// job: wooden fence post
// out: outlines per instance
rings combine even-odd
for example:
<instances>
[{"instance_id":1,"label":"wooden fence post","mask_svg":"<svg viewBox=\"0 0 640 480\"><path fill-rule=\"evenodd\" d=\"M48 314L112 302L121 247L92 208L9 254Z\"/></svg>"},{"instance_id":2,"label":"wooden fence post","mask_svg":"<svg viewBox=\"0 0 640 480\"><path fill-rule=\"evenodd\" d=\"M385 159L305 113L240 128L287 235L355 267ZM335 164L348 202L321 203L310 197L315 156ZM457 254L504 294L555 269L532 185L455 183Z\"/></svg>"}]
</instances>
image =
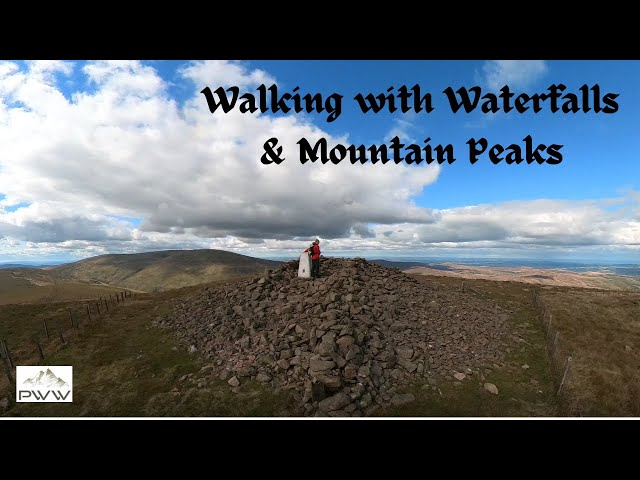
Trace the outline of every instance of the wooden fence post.
<instances>
[{"instance_id":1,"label":"wooden fence post","mask_svg":"<svg viewBox=\"0 0 640 480\"><path fill-rule=\"evenodd\" d=\"M1 340L0 343L2 347L3 356L6 360L10 369L14 368L15 366L11 357L10 352L7 345L6 340Z\"/></svg>"},{"instance_id":2,"label":"wooden fence post","mask_svg":"<svg viewBox=\"0 0 640 480\"><path fill-rule=\"evenodd\" d=\"M105 297L104 302L104 304L107 314L109 311L108 303Z\"/></svg>"},{"instance_id":3,"label":"wooden fence post","mask_svg":"<svg viewBox=\"0 0 640 480\"><path fill-rule=\"evenodd\" d=\"M60 339L63 345L66 345L67 343L63 335L63 331L60 322L58 322L57 326Z\"/></svg>"},{"instance_id":4,"label":"wooden fence post","mask_svg":"<svg viewBox=\"0 0 640 480\"><path fill-rule=\"evenodd\" d=\"M76 325L74 321L74 319L72 315L71 310L72 309L68 308L68 313L71 324L71 327L76 327Z\"/></svg>"},{"instance_id":5,"label":"wooden fence post","mask_svg":"<svg viewBox=\"0 0 640 480\"><path fill-rule=\"evenodd\" d=\"M50 340L50 336L46 320L43 320L43 323L45 334L48 340L49 338Z\"/></svg>"},{"instance_id":6,"label":"wooden fence post","mask_svg":"<svg viewBox=\"0 0 640 480\"><path fill-rule=\"evenodd\" d=\"M552 349L552 354L555 353L557 347L559 336L559 332L556 332L556 333Z\"/></svg>"},{"instance_id":7,"label":"wooden fence post","mask_svg":"<svg viewBox=\"0 0 640 480\"><path fill-rule=\"evenodd\" d=\"M41 345L38 338L37 334L33 334L32 338L37 348L37 351L39 355L41 361L44 361L44 353Z\"/></svg>"},{"instance_id":8,"label":"wooden fence post","mask_svg":"<svg viewBox=\"0 0 640 480\"><path fill-rule=\"evenodd\" d=\"M92 319L91 316L90 307L88 303L86 306L86 309L89 321L93 320Z\"/></svg>"},{"instance_id":9,"label":"wooden fence post","mask_svg":"<svg viewBox=\"0 0 640 480\"><path fill-rule=\"evenodd\" d=\"M11 357L11 353L9 351L9 347L7 347L7 341L3 339L0 343L2 346L2 353L8 364L10 369L14 368L15 366Z\"/></svg>"},{"instance_id":10,"label":"wooden fence post","mask_svg":"<svg viewBox=\"0 0 640 480\"><path fill-rule=\"evenodd\" d=\"M7 359L1 354L3 352L0 352L0 357L2 360L7 378L8 378L10 383L13 382L12 372Z\"/></svg>"},{"instance_id":11,"label":"wooden fence post","mask_svg":"<svg viewBox=\"0 0 640 480\"><path fill-rule=\"evenodd\" d=\"M556 395L559 395L565 383L566 378L569 370L571 360L571 356L570 355L567 359L565 367L563 376Z\"/></svg>"}]
</instances>

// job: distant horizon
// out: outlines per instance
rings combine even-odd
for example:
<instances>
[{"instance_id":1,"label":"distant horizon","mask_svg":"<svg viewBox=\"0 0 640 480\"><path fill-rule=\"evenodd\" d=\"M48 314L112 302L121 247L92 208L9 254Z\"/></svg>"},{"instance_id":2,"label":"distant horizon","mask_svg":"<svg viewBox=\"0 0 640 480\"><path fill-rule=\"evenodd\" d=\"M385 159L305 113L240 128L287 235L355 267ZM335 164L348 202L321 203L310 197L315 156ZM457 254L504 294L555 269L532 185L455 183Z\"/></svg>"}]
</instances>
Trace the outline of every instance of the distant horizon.
<instances>
[{"instance_id":1,"label":"distant horizon","mask_svg":"<svg viewBox=\"0 0 640 480\"><path fill-rule=\"evenodd\" d=\"M395 262L434 264L455 263L463 265L494 266L513 266L551 268L555 265L559 267L563 265L567 266L630 267L640 267L640 262L634 262L630 259L623 259L609 260L594 258L548 258L489 256L435 255L431 254L384 252L355 252L334 251L323 255L327 257L346 258L353 258L360 257L369 260L379 260ZM209 249L203 248L189 249L167 248L158 250L149 250L129 253L121 252L104 253L76 258L38 259L23 259L3 260L0 256L0 266L12 265L33 267L46 266L54 266L72 263L95 257L107 255L128 255L172 251L188 251L211 250L221 251L238 254L260 259L280 261L296 260L301 252L296 250L267 253L251 253L220 249Z\"/></svg>"}]
</instances>

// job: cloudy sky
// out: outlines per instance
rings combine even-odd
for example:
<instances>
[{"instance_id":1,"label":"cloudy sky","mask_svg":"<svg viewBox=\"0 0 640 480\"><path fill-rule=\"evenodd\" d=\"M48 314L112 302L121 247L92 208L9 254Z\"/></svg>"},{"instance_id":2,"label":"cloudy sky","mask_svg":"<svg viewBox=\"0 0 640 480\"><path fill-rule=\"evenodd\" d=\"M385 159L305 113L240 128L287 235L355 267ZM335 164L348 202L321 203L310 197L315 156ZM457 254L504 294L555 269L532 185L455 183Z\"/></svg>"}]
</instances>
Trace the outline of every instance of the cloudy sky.
<instances>
[{"instance_id":1,"label":"cloudy sky","mask_svg":"<svg viewBox=\"0 0 640 480\"><path fill-rule=\"evenodd\" d=\"M105 253L128 253L175 248L218 248L261 257L293 257L315 237L320 237L325 254L415 258L491 257L500 258L590 260L638 263L640 248L640 137L638 129L640 62L556 61L171 61L43 62L0 62L0 261L67 261ZM619 111L614 114L543 112L452 113L442 92L446 88L481 86L486 94L507 85L516 93L545 93L552 83L562 83L577 94L581 85L599 85L603 93L618 93ZM300 164L296 141L326 138L329 144L384 144L397 134L405 142L454 145L457 160L451 165ZM201 89L236 86L253 94L259 84L277 85L281 92L343 94L341 117L329 124L326 112L271 114L210 111ZM492 164L486 154L471 166L466 141L485 137L490 145L519 143L529 134L536 144L562 144L563 161L560 165ZM433 113L362 113L353 99L357 93L379 93L404 84L433 94ZM286 160L278 165L262 165L263 143L272 136L278 138Z\"/></svg>"}]
</instances>

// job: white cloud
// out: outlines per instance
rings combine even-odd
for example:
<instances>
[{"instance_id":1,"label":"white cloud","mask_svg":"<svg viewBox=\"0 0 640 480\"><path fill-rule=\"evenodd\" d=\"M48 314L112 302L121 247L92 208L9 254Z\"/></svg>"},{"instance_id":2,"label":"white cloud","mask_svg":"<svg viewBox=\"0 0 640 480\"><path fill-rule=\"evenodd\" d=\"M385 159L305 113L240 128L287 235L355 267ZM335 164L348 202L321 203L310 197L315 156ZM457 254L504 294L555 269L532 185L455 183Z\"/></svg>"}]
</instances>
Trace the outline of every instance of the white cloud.
<instances>
[{"instance_id":1,"label":"white cloud","mask_svg":"<svg viewBox=\"0 0 640 480\"><path fill-rule=\"evenodd\" d=\"M233 86L244 88L265 84L267 87L272 84L277 84L275 79L262 70L258 69L250 70L238 62L231 62L215 60L206 62L193 62L184 66L181 70L183 76L192 80L198 84L202 84L203 87L213 85L222 86L226 88Z\"/></svg>"},{"instance_id":2,"label":"white cloud","mask_svg":"<svg viewBox=\"0 0 640 480\"><path fill-rule=\"evenodd\" d=\"M95 61L74 70L85 77L83 89L65 94L56 81L73 72L73 63L31 62L24 69L10 63L0 64L0 191L7 196L0 203L0 238L63 245L65 241L106 241L161 242L154 232L167 235L177 244L187 237L190 244L234 237L252 239L320 236L336 237L365 232L362 226L370 223L431 222L430 210L415 206L411 200L438 177L438 166L409 167L404 165L299 164L296 142L303 137L313 142L324 136L331 146L348 139L332 137L306 121L295 116L273 117L232 112L211 114L200 91L205 86L236 84L246 89L275 81L267 74L235 62L192 62L180 71L194 92L183 104L170 97L167 85L154 68L136 61ZM264 141L277 136L288 160L278 166L260 164ZM122 233L122 222L114 224L114 215L144 219L138 232ZM1 208L23 202L31 205L11 213Z\"/></svg>"},{"instance_id":3,"label":"white cloud","mask_svg":"<svg viewBox=\"0 0 640 480\"><path fill-rule=\"evenodd\" d=\"M600 256L610 254L625 254L629 256L640 248L640 222L633 218L637 211L630 196L596 201L568 201L548 200L522 201L439 210L433 211L433 222L428 224L400 223L385 225L355 225L347 236L328 239L321 237L323 251L329 255L348 253L355 255L401 255L426 256L442 254L488 254L492 251L499 251L501 256L528 256L532 254L545 257L564 253L597 252ZM291 257L307 246L307 240L269 238L265 239L243 238L233 235L222 235L216 238L205 238L190 231L144 232L118 219L95 217L96 224L83 226L83 236L76 240L36 243L25 238L37 238L38 226L28 221L37 215L22 216L20 222L30 232L17 243L15 239L0 241L0 255L8 255L12 250L29 251L43 255L61 254L86 256L114 252L130 253L160 249L173 249L215 248L252 255L270 257L287 254ZM66 220L67 228L73 228L78 219ZM613 211L609 207L615 202L622 207ZM94 238L86 239L93 232Z\"/></svg>"},{"instance_id":4,"label":"white cloud","mask_svg":"<svg viewBox=\"0 0 640 480\"><path fill-rule=\"evenodd\" d=\"M484 83L492 90L498 90L507 84L512 89L517 88L525 88L533 84L543 77L548 71L547 64L542 60L492 60L485 62L482 68L482 75Z\"/></svg>"},{"instance_id":5,"label":"white cloud","mask_svg":"<svg viewBox=\"0 0 640 480\"><path fill-rule=\"evenodd\" d=\"M595 201L536 200L433 210L414 205L413 199L438 177L438 166L409 167L404 165L299 164L296 143L302 136L312 142L324 136L332 146L349 140L328 135L304 117L252 115L234 112L211 115L200 89L234 84L250 91L258 84L275 82L268 74L235 62L193 62L180 70L193 93L184 103L171 98L167 84L153 67L134 61L121 62L91 62L82 67L66 62L29 63L23 70L13 63L0 63L0 193L7 196L0 201L0 259L30 256L87 256L113 252L133 252L174 248L217 248L268 257L281 252L296 252L306 246L309 238L321 237L324 252L415 252L505 249L530 251L602 248L615 252L640 249L639 192L627 189L619 198ZM260 164L264 141L273 136L279 138L287 160L278 166ZM492 78L519 78L523 69L496 63ZM66 78L74 72L86 76L73 84L85 87L67 94L56 82L67 85ZM410 133L411 124L397 123L398 133ZM139 228L121 217L142 218ZM542 69L529 67L528 80Z\"/></svg>"}]
</instances>

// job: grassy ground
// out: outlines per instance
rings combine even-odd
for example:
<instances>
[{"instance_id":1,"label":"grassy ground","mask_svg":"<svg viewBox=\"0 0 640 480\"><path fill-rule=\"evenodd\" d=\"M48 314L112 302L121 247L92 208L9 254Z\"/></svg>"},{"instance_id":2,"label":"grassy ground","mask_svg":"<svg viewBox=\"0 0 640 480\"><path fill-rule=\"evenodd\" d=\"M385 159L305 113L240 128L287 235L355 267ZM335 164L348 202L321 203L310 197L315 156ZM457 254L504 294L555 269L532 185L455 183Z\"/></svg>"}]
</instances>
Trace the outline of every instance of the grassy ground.
<instances>
[{"instance_id":1,"label":"grassy ground","mask_svg":"<svg viewBox=\"0 0 640 480\"><path fill-rule=\"evenodd\" d=\"M68 345L63 346L56 340L47 345L48 355L44 363L48 365L74 365L74 403L20 403L10 410L10 416L54 417L99 416L274 416L285 415L291 410L290 400L285 396L265 392L262 386L251 382L243 383L235 394L225 382L214 376L206 377L207 365L199 356L188 354L183 346L179 347L173 335L151 326L152 320L169 311L172 299L185 292L178 290L170 293L141 295L118 306L100 320L83 324L80 330L67 332ZM188 381L189 374L198 376L198 383ZM6 378L4 394L0 386L0 397L7 394Z\"/></svg>"},{"instance_id":2,"label":"grassy ground","mask_svg":"<svg viewBox=\"0 0 640 480\"><path fill-rule=\"evenodd\" d=\"M572 359L566 385L566 410L569 415L596 416L640 416L640 294L590 291L577 289L556 288L552 289L545 288L540 290L542 299L552 314L552 329L559 332L558 357L564 359L571 355Z\"/></svg>"},{"instance_id":3,"label":"grassy ground","mask_svg":"<svg viewBox=\"0 0 640 480\"><path fill-rule=\"evenodd\" d=\"M112 287L57 279L45 270L31 269L19 269L15 271L8 269L0 269L0 305L6 305L23 303L65 301L76 300L82 298L92 298L113 293L116 289Z\"/></svg>"},{"instance_id":4,"label":"grassy ground","mask_svg":"<svg viewBox=\"0 0 640 480\"><path fill-rule=\"evenodd\" d=\"M42 417L47 416L292 416L295 404L284 394L275 395L260 385L246 381L234 392L225 382L209 372L216 361L208 363L196 354L187 354L185 345L179 345L173 334L153 327L152 321L172 308L173 300L201 288L190 287L163 293L140 295L118 306L100 320L89 323L85 318L79 330L65 326L68 345L52 338L46 346L47 356L44 365L74 365L74 402L70 404L19 404L9 411L10 415ZM533 305L531 286L517 282L465 281L465 286L475 295L489 298L511 311L515 333L508 342L506 360L501 364L489 365L458 383L451 378L434 385L417 383L406 389L417 397L413 403L378 410L378 416L459 416L466 417L501 416L518 417L558 415L546 341L537 311ZM542 289L543 300L548 304L560 333L560 349L572 353L574 359L566 393L572 409L562 413L593 415L638 415L640 348L640 299L638 295L607 294L553 287ZM18 363L36 364L35 345L29 343L32 331L42 331L42 319L56 315L64 321L67 306L82 311L82 303L64 303L3 306L0 310L0 338L7 338ZM433 281L459 289L461 280L442 277L415 277L422 281ZM0 399L9 393L9 387L0 369ZM483 388L485 382L495 383L500 393L494 396Z\"/></svg>"}]
</instances>

